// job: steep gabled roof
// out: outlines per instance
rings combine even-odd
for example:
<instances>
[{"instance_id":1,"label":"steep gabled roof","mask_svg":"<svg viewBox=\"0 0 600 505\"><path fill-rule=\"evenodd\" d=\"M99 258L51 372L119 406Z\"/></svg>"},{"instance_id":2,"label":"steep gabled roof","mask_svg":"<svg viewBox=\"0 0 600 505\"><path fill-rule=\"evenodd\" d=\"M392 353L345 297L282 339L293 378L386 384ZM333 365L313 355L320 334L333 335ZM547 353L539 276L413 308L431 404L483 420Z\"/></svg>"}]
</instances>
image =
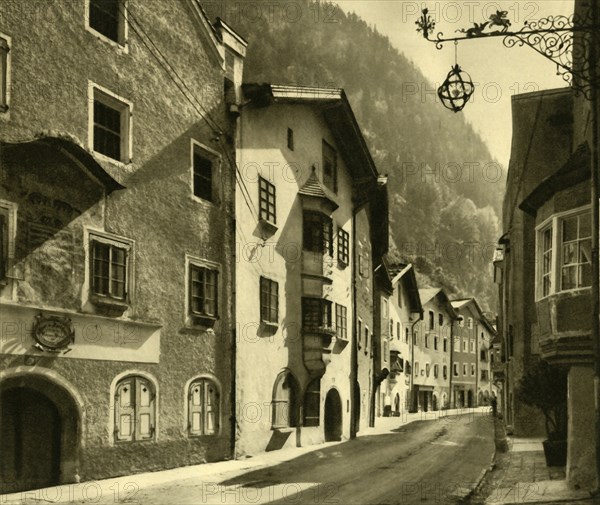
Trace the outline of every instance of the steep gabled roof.
<instances>
[{"instance_id":1,"label":"steep gabled roof","mask_svg":"<svg viewBox=\"0 0 600 505\"><path fill-rule=\"evenodd\" d=\"M406 264L396 264L390 266L390 272L396 272L392 280L392 286L397 285L401 280L405 279L409 284L407 291L411 304L411 308L414 309L413 312L423 313L423 308L414 268L412 264L404 265Z\"/></svg>"},{"instance_id":2,"label":"steep gabled roof","mask_svg":"<svg viewBox=\"0 0 600 505\"><path fill-rule=\"evenodd\" d=\"M419 290L419 294L421 298L421 303L424 305L430 301L434 298L439 297L441 301L442 305L444 305L448 314L452 319L456 319L457 315L452 304L449 299L445 292L442 288L424 288Z\"/></svg>"},{"instance_id":3,"label":"steep gabled roof","mask_svg":"<svg viewBox=\"0 0 600 505\"><path fill-rule=\"evenodd\" d=\"M348 167L354 175L355 182L370 183L376 187L379 175L359 126L346 95L343 89L269 84L244 83L242 87L245 97L251 99L257 106L267 106L278 103L310 105L319 108L336 142L341 149L341 154Z\"/></svg>"}]
</instances>

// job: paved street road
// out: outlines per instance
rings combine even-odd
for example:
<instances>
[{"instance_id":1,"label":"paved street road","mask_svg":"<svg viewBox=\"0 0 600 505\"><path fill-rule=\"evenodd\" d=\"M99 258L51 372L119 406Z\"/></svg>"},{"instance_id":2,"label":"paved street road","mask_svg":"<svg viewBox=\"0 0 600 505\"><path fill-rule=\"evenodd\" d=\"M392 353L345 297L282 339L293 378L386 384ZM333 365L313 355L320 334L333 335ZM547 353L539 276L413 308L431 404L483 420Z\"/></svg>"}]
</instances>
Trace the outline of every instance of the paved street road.
<instances>
[{"instance_id":1,"label":"paved street road","mask_svg":"<svg viewBox=\"0 0 600 505\"><path fill-rule=\"evenodd\" d=\"M493 425L489 414L476 413L429 421L420 421L404 426L394 433L363 437L341 444L329 444L318 450L281 464L232 477L222 474L212 482L190 479L138 490L132 502L148 504L170 504L179 505L263 503L315 505L320 504L429 504L456 504L468 491L485 467L489 465L493 451Z\"/></svg>"}]
</instances>

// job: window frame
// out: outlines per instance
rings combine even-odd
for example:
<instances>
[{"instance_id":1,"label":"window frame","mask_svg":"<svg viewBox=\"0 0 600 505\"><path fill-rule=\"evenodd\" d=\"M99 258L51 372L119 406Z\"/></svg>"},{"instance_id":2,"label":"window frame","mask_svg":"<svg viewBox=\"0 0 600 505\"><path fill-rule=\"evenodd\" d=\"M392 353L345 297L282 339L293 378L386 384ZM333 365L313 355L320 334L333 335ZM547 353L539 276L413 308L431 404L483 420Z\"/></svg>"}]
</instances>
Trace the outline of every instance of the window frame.
<instances>
[{"instance_id":1,"label":"window frame","mask_svg":"<svg viewBox=\"0 0 600 505\"><path fill-rule=\"evenodd\" d=\"M309 382L304 393L303 410L303 427L320 427L321 407L321 377L317 377ZM318 401L312 400L309 401L308 395L316 396L318 393ZM311 409L316 406L316 411Z\"/></svg>"},{"instance_id":2,"label":"window frame","mask_svg":"<svg viewBox=\"0 0 600 505\"><path fill-rule=\"evenodd\" d=\"M1 62L0 71L0 114L6 113L10 110L11 94L12 66L12 57L11 53L12 43L12 38L0 31L0 56Z\"/></svg>"},{"instance_id":3,"label":"window frame","mask_svg":"<svg viewBox=\"0 0 600 505\"><path fill-rule=\"evenodd\" d=\"M118 36L119 40L115 40L92 27L90 24L91 11L90 0L85 0L84 28L95 37L125 53L129 52L128 48L129 26L128 0L118 0L120 13L119 17Z\"/></svg>"},{"instance_id":4,"label":"window frame","mask_svg":"<svg viewBox=\"0 0 600 505\"><path fill-rule=\"evenodd\" d=\"M290 151L294 151L295 150L294 139L294 132L292 128L288 127L287 130L287 147Z\"/></svg>"},{"instance_id":5,"label":"window frame","mask_svg":"<svg viewBox=\"0 0 600 505\"><path fill-rule=\"evenodd\" d=\"M345 267L349 266L350 260L350 244L349 233L341 227L338 227L337 254L338 263Z\"/></svg>"},{"instance_id":6,"label":"window frame","mask_svg":"<svg viewBox=\"0 0 600 505\"><path fill-rule=\"evenodd\" d=\"M135 277L134 273L135 267L135 240L113 234L100 230L90 228L86 228L84 237L86 266L85 271L85 281L86 289L83 290L85 294L85 301L89 301L93 303L111 303L122 304L131 306L134 300L134 294L135 288L134 281ZM120 298L108 295L99 294L94 292L94 283L93 242L123 249L126 251L125 266L125 298Z\"/></svg>"},{"instance_id":7,"label":"window frame","mask_svg":"<svg viewBox=\"0 0 600 505\"><path fill-rule=\"evenodd\" d=\"M271 430L275 430L288 429L297 427L299 423L298 413L299 398L300 392L298 382L294 375L288 369L279 373L276 378L274 383L271 404ZM281 382L282 385L289 380L290 392L287 399L278 399L277 395L278 391L278 387ZM279 404L280 406L283 402L287 403L287 424L280 423L281 414Z\"/></svg>"},{"instance_id":8,"label":"window frame","mask_svg":"<svg viewBox=\"0 0 600 505\"><path fill-rule=\"evenodd\" d=\"M536 226L536 243L535 296L536 302L557 294L564 293L576 293L585 290L591 289L591 286L584 286L571 289L562 289L562 279L563 255L564 243L562 235L563 231L563 223L567 218L579 217L585 214L589 214L591 220L591 207L589 204L557 213L552 215ZM549 228L551 231L551 248L550 271L546 273L543 272L543 235ZM542 278L549 276L551 285L546 295L543 290ZM579 243L579 235L577 241Z\"/></svg>"},{"instance_id":9,"label":"window frame","mask_svg":"<svg viewBox=\"0 0 600 505\"><path fill-rule=\"evenodd\" d=\"M184 304L185 326L190 327L206 327L210 328L220 319L222 296L221 265L211 261L191 256L186 254L185 259L185 291ZM217 275L215 295L216 296L215 305L216 315L205 315L198 313L192 312L192 286L191 277L193 268L200 268L214 271Z\"/></svg>"},{"instance_id":10,"label":"window frame","mask_svg":"<svg viewBox=\"0 0 600 505\"><path fill-rule=\"evenodd\" d=\"M89 80L88 85L88 148L94 155L100 159L119 166L127 166L133 162L133 119L134 109L133 102L123 97L116 94L108 89ZM94 106L97 100L112 109L120 112L120 158L119 160L94 149L95 136L94 132L95 128L94 111Z\"/></svg>"},{"instance_id":11,"label":"window frame","mask_svg":"<svg viewBox=\"0 0 600 505\"><path fill-rule=\"evenodd\" d=\"M6 200L0 199L0 213L4 216L6 223L6 244L2 244L2 251L0 251L4 268L4 272L0 270L0 286L5 285L11 277L15 276L13 270L15 258L17 229L17 222L18 204Z\"/></svg>"},{"instance_id":12,"label":"window frame","mask_svg":"<svg viewBox=\"0 0 600 505\"><path fill-rule=\"evenodd\" d=\"M222 422L221 415L222 409L221 388L219 383L214 377L206 375L200 375L189 380L186 384L184 392L185 410L185 432L189 438L206 437L212 437L221 435ZM212 385L215 391L216 401L211 412L216 413L213 422L216 427L213 432L209 433L206 427L207 421L206 414L208 413L206 407L206 385ZM199 383L202 387L201 403L198 409L194 409L192 403L192 388ZM192 415L197 412L201 412L201 427L199 431L192 431Z\"/></svg>"},{"instance_id":13,"label":"window frame","mask_svg":"<svg viewBox=\"0 0 600 505\"><path fill-rule=\"evenodd\" d=\"M277 224L277 208L276 201L277 203L276 189L275 185L260 175L258 178L258 193L259 191L258 199L259 219L275 225ZM263 202L267 208L263 210ZM270 191L272 188L272 195ZM262 197L264 193L265 198ZM271 203L271 196L273 201ZM271 212L271 205L273 209Z\"/></svg>"},{"instance_id":14,"label":"window frame","mask_svg":"<svg viewBox=\"0 0 600 505\"><path fill-rule=\"evenodd\" d=\"M261 322L272 325L279 325L279 283L270 278L264 276L260 276L259 281L259 294L260 316ZM269 302L266 306L264 305L263 294L268 297ZM275 307L273 308L271 304L273 303L273 297L275 297ZM275 312L275 319L270 319L273 314L273 309ZM269 318L264 317L265 312L269 313ZM273 286L275 289L275 293L273 293ZM268 288L266 291L262 288Z\"/></svg>"},{"instance_id":15,"label":"window frame","mask_svg":"<svg viewBox=\"0 0 600 505\"><path fill-rule=\"evenodd\" d=\"M333 256L333 221L330 216L318 211L304 210L302 216L302 251L314 254L319 254ZM311 248L307 248L307 236L311 236L315 234L313 229L310 233L307 227L309 221L313 226L318 222L320 226L319 231L321 245L318 249L315 244L311 244Z\"/></svg>"},{"instance_id":16,"label":"window frame","mask_svg":"<svg viewBox=\"0 0 600 505\"><path fill-rule=\"evenodd\" d=\"M113 379L110 391L110 404L111 406L109 420L110 445L132 443L149 443L158 441L159 411L158 405L159 397L159 390L157 382L155 378L146 372L135 370L131 370L118 375ZM135 403L133 407L130 406L127 410L133 418L133 428L129 436L120 438L117 434L119 430L119 418L120 414L123 410L123 406L117 404L117 398L119 394L119 387L124 381L133 380L135 384ZM138 381L147 382L151 387L152 398L150 400L152 404L147 406L151 424L151 437L142 438L138 432L139 424L138 419L141 408L146 408L146 406L138 405Z\"/></svg>"},{"instance_id":17,"label":"window frame","mask_svg":"<svg viewBox=\"0 0 600 505\"><path fill-rule=\"evenodd\" d=\"M337 337L343 340L348 340L347 331L347 307L343 305L336 303L335 306L335 317L336 319L335 323L336 333Z\"/></svg>"},{"instance_id":18,"label":"window frame","mask_svg":"<svg viewBox=\"0 0 600 505\"><path fill-rule=\"evenodd\" d=\"M324 139L322 139L322 180L324 185L330 190L337 195L338 192L338 154L336 149L328 142ZM325 169L326 163L326 159L330 159L329 154L331 154L332 169L331 180L331 187L328 181L329 177L326 177ZM328 153L327 151L331 151Z\"/></svg>"},{"instance_id":19,"label":"window frame","mask_svg":"<svg viewBox=\"0 0 600 505\"><path fill-rule=\"evenodd\" d=\"M190 142L190 194L193 201L219 206L221 198L219 181L221 176L221 155L216 151L196 140L192 138ZM197 154L211 162L211 199L209 200L195 194L195 179L196 175L195 168L195 157Z\"/></svg>"}]
</instances>

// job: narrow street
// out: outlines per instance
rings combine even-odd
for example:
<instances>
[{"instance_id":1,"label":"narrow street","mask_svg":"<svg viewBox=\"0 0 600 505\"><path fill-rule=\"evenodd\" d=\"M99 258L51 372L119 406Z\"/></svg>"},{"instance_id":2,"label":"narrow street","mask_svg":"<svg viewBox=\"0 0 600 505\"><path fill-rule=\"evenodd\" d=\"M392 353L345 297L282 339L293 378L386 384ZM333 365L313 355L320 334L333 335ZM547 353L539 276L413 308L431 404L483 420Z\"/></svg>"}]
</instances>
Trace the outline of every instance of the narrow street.
<instances>
[{"instance_id":1,"label":"narrow street","mask_svg":"<svg viewBox=\"0 0 600 505\"><path fill-rule=\"evenodd\" d=\"M195 478L142 488L126 501L130 503L159 504L173 503L179 505L264 503L287 504L438 504L458 503L472 488L483 470L489 465L493 452L493 427L489 414L475 413L429 421L418 421L399 428L396 433L360 437L354 440L340 444L331 444L287 462L239 475L230 472L211 476L211 482ZM113 497L106 497L108 502L114 502Z\"/></svg>"}]
</instances>

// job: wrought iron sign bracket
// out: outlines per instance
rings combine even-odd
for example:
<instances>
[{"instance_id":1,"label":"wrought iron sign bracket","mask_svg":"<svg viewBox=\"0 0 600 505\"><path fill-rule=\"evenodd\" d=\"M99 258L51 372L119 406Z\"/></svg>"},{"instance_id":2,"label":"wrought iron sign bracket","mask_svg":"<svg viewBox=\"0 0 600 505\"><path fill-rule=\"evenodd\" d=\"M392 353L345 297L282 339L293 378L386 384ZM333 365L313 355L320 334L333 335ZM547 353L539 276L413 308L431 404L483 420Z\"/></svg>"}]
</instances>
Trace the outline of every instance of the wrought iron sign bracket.
<instances>
[{"instance_id":1,"label":"wrought iron sign bracket","mask_svg":"<svg viewBox=\"0 0 600 505\"><path fill-rule=\"evenodd\" d=\"M511 30L512 23L507 17L507 11L498 11L490 17L488 21L481 23L474 23L474 27L455 30L462 35L454 37L445 37L443 32L434 33L436 23L425 7L420 18L415 22L417 29L427 41L434 43L437 49L442 49L444 43L451 42L455 43L475 39L501 37L504 45L509 48L527 46L557 65L557 73L577 92L582 93L591 100L591 88L600 89L600 78L593 80L590 76L589 46L592 42L591 34L600 32L600 25L596 24L589 13L585 18L570 16L551 16L534 21L526 22L520 30L515 31ZM575 70L573 63L574 58L578 64Z\"/></svg>"}]
</instances>

